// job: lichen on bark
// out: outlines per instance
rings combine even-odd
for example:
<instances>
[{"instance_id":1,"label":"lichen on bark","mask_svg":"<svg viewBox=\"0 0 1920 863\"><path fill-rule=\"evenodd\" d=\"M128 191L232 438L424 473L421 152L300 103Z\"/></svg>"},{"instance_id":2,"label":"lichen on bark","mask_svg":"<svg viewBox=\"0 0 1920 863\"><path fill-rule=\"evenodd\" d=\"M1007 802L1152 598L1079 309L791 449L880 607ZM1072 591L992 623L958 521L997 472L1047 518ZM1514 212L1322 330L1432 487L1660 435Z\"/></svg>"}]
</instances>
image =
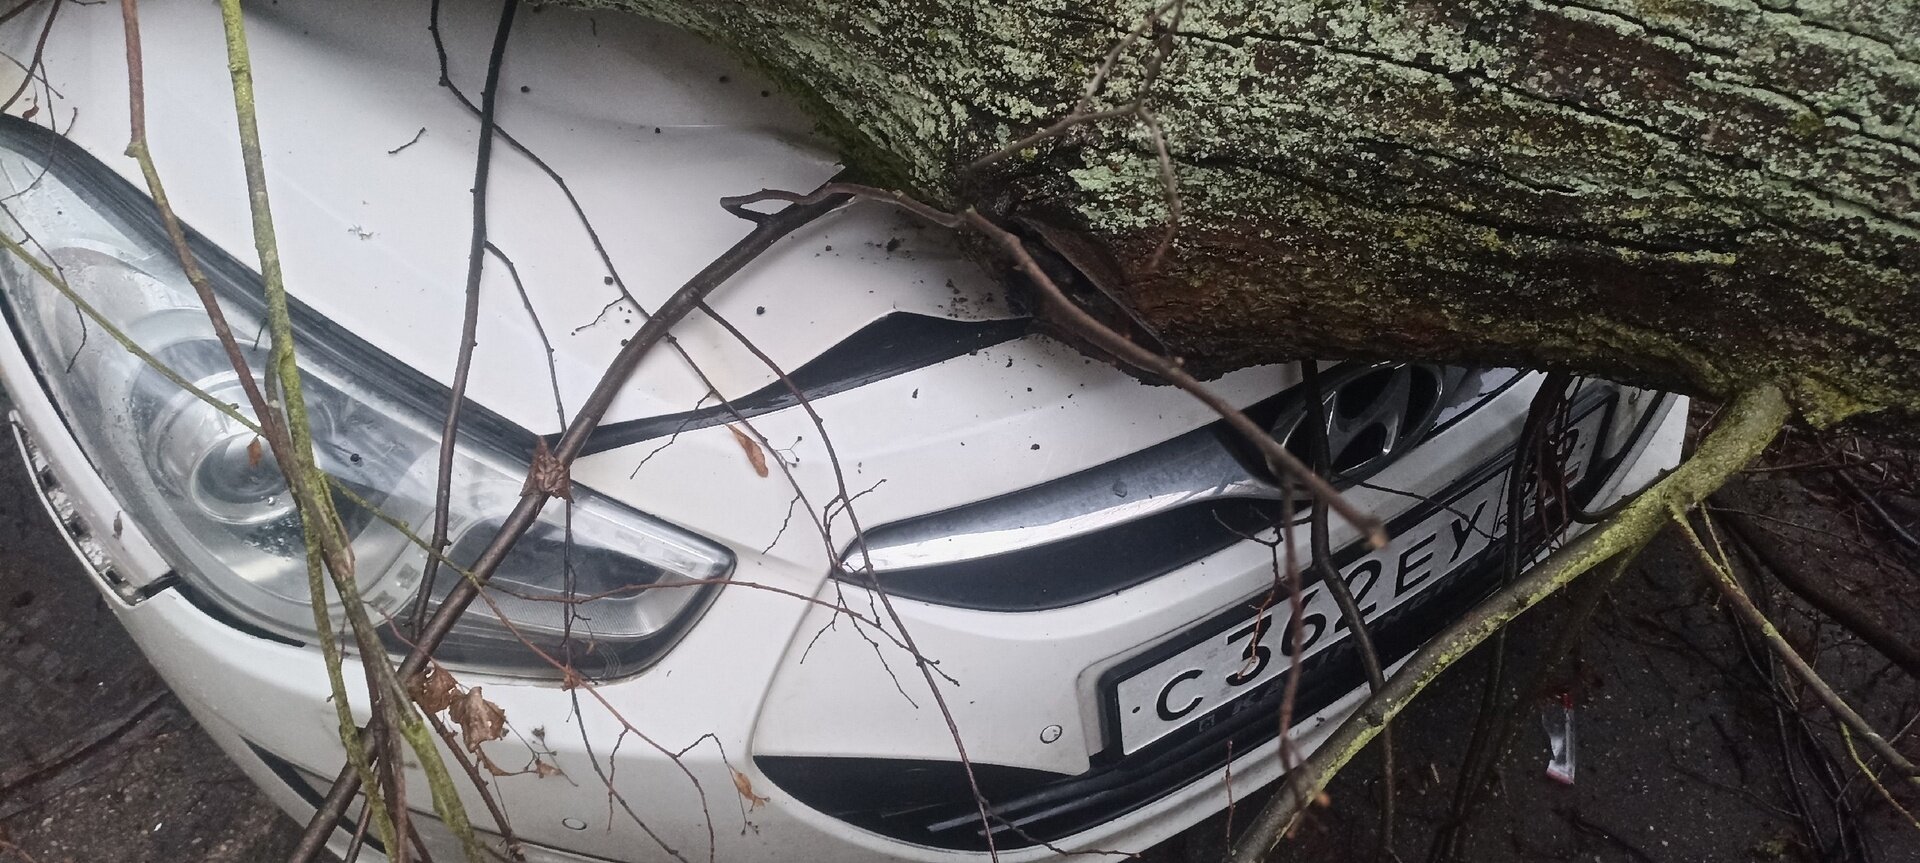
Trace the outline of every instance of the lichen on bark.
<instances>
[{"instance_id":1,"label":"lichen on bark","mask_svg":"<svg viewBox=\"0 0 1920 863\"><path fill-rule=\"evenodd\" d=\"M939 201L1077 232L1111 254L1131 305L1192 368L1211 371L1300 356L1387 357L1564 367L1721 396L1761 380L1779 384L1814 421L1861 417L1891 427L1920 416L1920 10L1901 0L1479 0L1388 4L1359 0L1232 0L1188 5L1171 60L1148 92L1138 92L1141 51L1118 66L1106 101L1149 97L1172 152L1185 213L1174 249L1156 269L1149 262L1166 214L1152 143L1130 119L1091 124L981 172L966 166L1068 111L1095 63L1149 8L1136 0L904 0L884 5L815 0L592 0L670 21L726 45L791 86L869 177Z\"/></svg>"}]
</instances>

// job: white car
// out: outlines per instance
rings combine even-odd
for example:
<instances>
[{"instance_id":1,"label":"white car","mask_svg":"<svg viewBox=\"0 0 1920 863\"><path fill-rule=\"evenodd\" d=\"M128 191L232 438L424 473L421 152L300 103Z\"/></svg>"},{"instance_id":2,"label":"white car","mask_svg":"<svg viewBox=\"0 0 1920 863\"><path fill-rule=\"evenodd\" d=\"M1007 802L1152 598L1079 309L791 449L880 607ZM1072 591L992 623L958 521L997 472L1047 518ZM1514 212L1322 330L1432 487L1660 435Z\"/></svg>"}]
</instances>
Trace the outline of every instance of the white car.
<instances>
[{"instance_id":1,"label":"white car","mask_svg":"<svg viewBox=\"0 0 1920 863\"><path fill-rule=\"evenodd\" d=\"M951 732L893 624L850 562L858 543L823 439L773 371L713 320L696 315L641 364L573 469L574 506L551 505L489 591L521 636L477 604L437 656L504 710L513 732L484 751L509 771L493 785L532 861L924 861L1026 859L1153 846L1279 775L1274 709L1288 660L1272 632L1274 553L1247 535L1272 535L1280 499L1202 405L1028 333L1027 320L944 236L876 206L850 206L784 240L718 292L713 306L804 387L830 434L878 580L929 662L995 818L984 831ZM479 334L453 489L453 557L471 556L517 499L537 439L558 432L643 314L752 227L715 204L722 195L814 187L838 168L805 119L759 76L689 35L616 13L526 8L511 38L498 104L504 142L495 149ZM249 433L135 358L13 255L3 256L0 374L17 407L11 426L49 508L122 622L207 732L282 808L304 820L344 762L288 494ZM386 515L426 533L462 308L479 121L440 83L427 2L283 2L249 6L266 166L324 465ZM1389 363L1330 367L1325 375L1335 467L1348 499L1388 519L1392 544L1369 552L1336 520L1333 547L1387 660L1399 659L1493 587L1511 447L1541 375ZM64 4L42 52L44 69L0 122L0 222L151 354L215 396L243 402L128 156L127 81L118 4ZM254 345L262 307L217 8L203 0L141 3L150 140L162 175L244 343ZM1580 504L1604 507L1677 461L1685 401L1596 381L1578 381L1563 440ZM1356 649L1328 595L1309 580L1296 740L1308 749L1364 694ZM421 587L423 554L389 523L348 504L361 587L377 611L403 620ZM1291 366L1231 373L1216 386L1292 445L1307 408ZM498 5L448 1L441 14L453 80L476 102ZM416 772L410 784L428 843L454 860ZM31 56L39 11L6 26L0 49ZM576 664L592 688L569 688L519 637ZM708 380L772 447L768 452L712 394ZM364 721L365 687L350 661L347 686ZM495 831L469 788L466 810Z\"/></svg>"}]
</instances>

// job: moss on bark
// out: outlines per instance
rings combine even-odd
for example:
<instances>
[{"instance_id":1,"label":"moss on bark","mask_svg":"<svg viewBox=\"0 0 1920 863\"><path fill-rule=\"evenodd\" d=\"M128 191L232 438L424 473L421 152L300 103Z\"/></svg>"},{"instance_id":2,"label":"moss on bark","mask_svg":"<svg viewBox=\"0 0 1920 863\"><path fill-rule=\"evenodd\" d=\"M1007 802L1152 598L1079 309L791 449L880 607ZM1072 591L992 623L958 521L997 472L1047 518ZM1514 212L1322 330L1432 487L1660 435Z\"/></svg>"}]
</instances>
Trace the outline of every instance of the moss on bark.
<instances>
[{"instance_id":1,"label":"moss on bark","mask_svg":"<svg viewBox=\"0 0 1920 863\"><path fill-rule=\"evenodd\" d=\"M1119 0L909 0L877 5L825 0L591 0L674 22L729 46L793 87L870 175L936 200L1079 232L1113 254L1132 305L1193 368L1210 371L1299 356L1395 357L1562 367L1723 396L1759 380L1780 384L1816 422L1863 416L1888 427L1920 418L1920 13L1906 0L1561 0L1379 3L1372 0L1233 0L1192 4L1182 24L1174 57L1149 95L1173 153L1186 214L1175 248L1157 271L1147 265L1166 215L1151 144L1136 122L1112 120L1034 148L982 175L964 166L1066 112L1103 53L1148 7ZM1117 69L1110 101L1131 99L1140 83L1138 54Z\"/></svg>"}]
</instances>

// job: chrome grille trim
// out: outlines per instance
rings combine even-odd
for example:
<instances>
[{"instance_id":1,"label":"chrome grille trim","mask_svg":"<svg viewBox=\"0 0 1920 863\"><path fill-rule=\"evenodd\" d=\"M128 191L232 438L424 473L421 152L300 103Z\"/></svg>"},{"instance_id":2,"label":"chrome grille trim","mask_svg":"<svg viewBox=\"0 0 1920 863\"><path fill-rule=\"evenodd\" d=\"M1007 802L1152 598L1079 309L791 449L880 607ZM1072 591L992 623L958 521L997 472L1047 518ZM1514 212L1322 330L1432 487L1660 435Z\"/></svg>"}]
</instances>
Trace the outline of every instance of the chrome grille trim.
<instances>
[{"instance_id":1,"label":"chrome grille trim","mask_svg":"<svg viewBox=\"0 0 1920 863\"><path fill-rule=\"evenodd\" d=\"M1216 422L1119 459L1007 495L868 529L864 546L875 573L903 572L978 561L1094 534L1173 510L1235 500L1279 501L1283 490L1260 476L1230 447ZM1467 412L1524 374L1510 369L1479 370L1385 363L1342 366L1328 371L1323 384L1334 450L1373 447L1336 477L1336 484L1352 484L1384 469L1421 438ZM1308 411L1298 386L1248 409L1275 417L1270 426L1281 441L1303 453L1306 436L1296 434ZM843 556L843 572L859 571L858 542ZM1373 393L1339 415L1342 396L1355 399L1361 386Z\"/></svg>"}]
</instances>

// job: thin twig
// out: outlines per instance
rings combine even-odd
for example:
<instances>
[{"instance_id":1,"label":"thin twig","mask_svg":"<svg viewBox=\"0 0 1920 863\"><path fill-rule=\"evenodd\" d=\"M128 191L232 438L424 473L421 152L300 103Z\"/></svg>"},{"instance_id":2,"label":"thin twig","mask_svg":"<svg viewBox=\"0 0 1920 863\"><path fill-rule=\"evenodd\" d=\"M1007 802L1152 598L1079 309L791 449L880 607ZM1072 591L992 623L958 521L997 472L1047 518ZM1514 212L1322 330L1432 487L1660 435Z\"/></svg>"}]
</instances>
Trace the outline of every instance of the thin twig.
<instances>
[{"instance_id":1,"label":"thin twig","mask_svg":"<svg viewBox=\"0 0 1920 863\"><path fill-rule=\"evenodd\" d=\"M1910 782L1920 786L1920 769L1902 755L1842 698L1792 647L1754 603L1723 560L1714 556L1702 542L1682 510L1672 509L1671 516L1679 525L1709 569L1714 585L1746 623L1755 630L1774 653L1828 708L1835 716L1861 736L1872 750Z\"/></svg>"},{"instance_id":2,"label":"thin twig","mask_svg":"<svg viewBox=\"0 0 1920 863\"><path fill-rule=\"evenodd\" d=\"M495 134L503 141L527 158L546 174L566 198L585 231L593 247L607 271L609 280L615 285L621 298L633 305L636 311L643 315L649 314L627 288L605 245L583 207L567 182L550 164L496 123ZM737 339L771 368L795 394L801 405L805 408L821 435L828 452L836 480L842 490L841 495L846 498L844 475L833 449L831 438L827 436L823 425L804 394L798 391L786 377L784 372L723 318L715 316L717 320L729 329ZM438 15L439 1L435 0L430 6L429 25L440 69L440 83L469 111L477 114L479 110L452 81L449 74L446 48L440 32ZM683 346L669 333L663 337L667 344L706 385L715 397L719 397L718 389ZM730 402L722 402L735 417L766 449L771 450L772 446L746 418L733 409ZM820 534L828 549L829 557L834 554L833 546L825 525L809 505L809 515L820 529ZM804 502L805 495L783 459L781 466L788 482L795 488L800 500ZM854 614L855 630L879 652L879 645L871 639L859 625L860 617ZM898 645L902 640L881 628L881 632ZM908 650L918 659L918 651ZM522 288L523 303L526 299L524 288ZM512 270L512 262L508 260L508 267ZM924 668L933 668L929 662ZM539 327L537 314L534 321ZM961 757L965 764L964 749ZM517 272L514 277L518 286Z\"/></svg>"},{"instance_id":3,"label":"thin twig","mask_svg":"<svg viewBox=\"0 0 1920 863\"><path fill-rule=\"evenodd\" d=\"M1384 669L1368 628L1365 617L1344 577L1333 565L1326 503L1315 499L1309 523L1311 564L1339 607L1358 648L1371 692L1378 693L1386 687ZM1302 382L1311 411L1304 419L1311 424L1309 431L1310 458L1316 473L1326 476L1331 464L1328 450L1326 405L1320 384L1318 365L1314 360L1300 362ZM1382 801L1381 820L1376 856L1383 861L1391 859L1394 852L1397 798L1396 789L1396 761L1390 726L1380 729Z\"/></svg>"},{"instance_id":4,"label":"thin twig","mask_svg":"<svg viewBox=\"0 0 1920 863\"><path fill-rule=\"evenodd\" d=\"M1103 93L1112 73L1125 52L1157 27L1162 17L1184 7L1184 0L1170 0L1151 9L1135 27L1112 45L1103 60L1090 76L1072 110L1042 130L1008 144L970 164L969 170L980 170L1047 140L1059 137L1077 126L1106 119L1136 115L1143 103L1137 100L1114 108L1098 111L1091 110L1092 101ZM1143 90L1152 83L1153 74L1143 76ZM1157 75L1159 63L1155 62L1149 71Z\"/></svg>"},{"instance_id":5,"label":"thin twig","mask_svg":"<svg viewBox=\"0 0 1920 863\"><path fill-rule=\"evenodd\" d=\"M560 390L554 358L555 351L513 260L490 241L486 245L487 251L495 256L505 265L544 351L556 413L556 420L563 428L566 421L566 413Z\"/></svg>"},{"instance_id":6,"label":"thin twig","mask_svg":"<svg viewBox=\"0 0 1920 863\"><path fill-rule=\"evenodd\" d=\"M897 635L890 635L911 657L926 683L952 739L980 817L990 859L997 860L992 817L957 723L935 678L936 674L953 683L952 678L939 671L921 652L881 582L874 574L865 533L853 508L853 502L859 495L850 493L840 459L823 420L807 397L778 364L725 318L715 313L703 301L702 306L710 317L719 323L775 374L796 398L819 434L837 485L837 500L852 529L866 582L897 631ZM820 519L822 536L830 560L838 558L830 534L832 515ZM729 208L737 213L748 212L738 206ZM856 614L855 629L867 638L859 628ZM782 466L786 470L785 459L776 459Z\"/></svg>"},{"instance_id":7,"label":"thin twig","mask_svg":"<svg viewBox=\"0 0 1920 863\"><path fill-rule=\"evenodd\" d=\"M1704 440L1696 454L1607 522L1560 548L1508 587L1495 593L1422 646L1388 681L1387 687L1358 706L1298 770L1304 781L1279 789L1237 844L1232 855L1233 863L1259 863L1336 772L1370 742L1383 724L1393 718L1445 669L1517 616L1599 564L1642 543L1669 519L1669 506L1690 506L1698 503L1759 454L1783 426L1790 412L1779 389L1763 384L1734 398L1726 421Z\"/></svg>"},{"instance_id":8,"label":"thin twig","mask_svg":"<svg viewBox=\"0 0 1920 863\"><path fill-rule=\"evenodd\" d=\"M1850 493L1864 503L1898 541L1914 552L1920 553L1920 537L1916 537L1910 530L1897 519L1876 499L1866 493L1845 471L1835 473L1836 480Z\"/></svg>"},{"instance_id":9,"label":"thin twig","mask_svg":"<svg viewBox=\"0 0 1920 863\"><path fill-rule=\"evenodd\" d=\"M1918 831L1920 831L1920 818L1901 804L1884 785L1860 755L1853 741L1852 734L1844 724L1839 729L1848 752L1855 765L1868 782L1890 807L1899 814Z\"/></svg>"},{"instance_id":10,"label":"thin twig","mask_svg":"<svg viewBox=\"0 0 1920 863\"><path fill-rule=\"evenodd\" d=\"M400 145L387 151L388 155L396 155L419 142L427 130L423 125L410 140Z\"/></svg>"},{"instance_id":11,"label":"thin twig","mask_svg":"<svg viewBox=\"0 0 1920 863\"><path fill-rule=\"evenodd\" d=\"M427 721L436 734L443 740L446 749L461 767L480 796L485 807L494 820L507 848L507 853L514 863L526 863L524 848L511 827L508 817L497 801L489 784L480 772L479 766L466 756L458 739L437 714L427 714Z\"/></svg>"},{"instance_id":12,"label":"thin twig","mask_svg":"<svg viewBox=\"0 0 1920 863\"><path fill-rule=\"evenodd\" d=\"M0 103L0 112L6 112L22 96L35 80L35 70L42 69L44 51L59 11L64 4L64 0L53 0L39 34L33 51L28 62L25 66L25 75L20 85L10 96ZM23 3L22 6L10 11L6 17L10 17L28 5Z\"/></svg>"},{"instance_id":13,"label":"thin twig","mask_svg":"<svg viewBox=\"0 0 1920 863\"><path fill-rule=\"evenodd\" d=\"M1111 119L1131 117L1145 129L1158 166L1167 218L1160 237L1148 259L1147 271L1157 271L1177 236L1184 208L1175 166L1164 130L1149 100L1165 62L1171 57L1185 12L1185 0L1169 0L1150 8L1137 26L1115 42L1088 80L1078 101L1071 110L1040 130L1005 145L968 165L966 171L979 171L1044 142L1062 137L1075 128ZM1150 34L1157 34L1151 51L1144 62L1135 98L1118 106L1093 111L1092 101L1104 92L1117 65L1126 51Z\"/></svg>"},{"instance_id":14,"label":"thin twig","mask_svg":"<svg viewBox=\"0 0 1920 863\"><path fill-rule=\"evenodd\" d=\"M1756 568L1769 574L1803 600L1892 661L1916 680L1920 680L1920 646L1891 632L1866 609L1861 607L1842 592L1823 585L1816 586L1816 581L1783 560L1771 543L1764 540L1759 529L1746 516L1718 507L1736 548L1744 551Z\"/></svg>"},{"instance_id":15,"label":"thin twig","mask_svg":"<svg viewBox=\"0 0 1920 863\"><path fill-rule=\"evenodd\" d=\"M6 23L37 4L46 0L22 0L4 13L0 13L0 24Z\"/></svg>"},{"instance_id":16,"label":"thin twig","mask_svg":"<svg viewBox=\"0 0 1920 863\"><path fill-rule=\"evenodd\" d=\"M347 847L341 858L341 863L356 863L365 841L371 818L372 808L363 806L361 813L357 819Z\"/></svg>"},{"instance_id":17,"label":"thin twig","mask_svg":"<svg viewBox=\"0 0 1920 863\"><path fill-rule=\"evenodd\" d=\"M1436 832L1427 858L1434 863L1462 859L1474 808L1502 752L1492 744L1504 736L1504 726L1511 725L1514 714L1525 706L1523 702L1508 703L1502 696L1507 654L1507 632L1504 628L1491 638L1489 663L1482 679L1480 703L1456 782L1447 823ZM1550 419L1564 403L1571 376L1559 370L1547 374L1531 399L1515 448L1514 462L1506 481L1504 505L1507 534L1503 544L1501 584L1511 584L1519 575L1523 563L1525 526L1522 519L1528 488L1544 484L1534 482L1536 477L1544 478L1546 466L1542 457ZM1546 518L1545 507L1540 508L1542 518Z\"/></svg>"},{"instance_id":18,"label":"thin twig","mask_svg":"<svg viewBox=\"0 0 1920 863\"><path fill-rule=\"evenodd\" d=\"M504 0L487 64L480 111L480 128L472 193L472 215L461 332L446 412L443 421L438 456L431 542L435 549L444 549L448 541L453 465L460 420L476 344L480 301L480 283L483 275L487 240L487 205L494 136L494 117L500 73L519 0ZM430 557L423 568L422 581L411 616L415 632L424 621L438 571L438 561Z\"/></svg>"}]
</instances>

